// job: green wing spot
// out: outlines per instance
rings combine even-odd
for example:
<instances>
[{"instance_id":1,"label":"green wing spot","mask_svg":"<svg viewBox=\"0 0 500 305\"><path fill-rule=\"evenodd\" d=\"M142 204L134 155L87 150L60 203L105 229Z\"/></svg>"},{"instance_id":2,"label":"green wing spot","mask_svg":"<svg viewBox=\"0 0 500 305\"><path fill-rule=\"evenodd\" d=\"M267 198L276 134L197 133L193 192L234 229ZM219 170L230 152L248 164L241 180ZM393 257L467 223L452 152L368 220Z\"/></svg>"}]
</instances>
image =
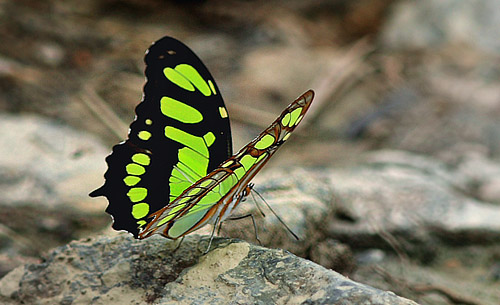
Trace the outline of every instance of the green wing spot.
<instances>
[{"instance_id":1,"label":"green wing spot","mask_svg":"<svg viewBox=\"0 0 500 305\"><path fill-rule=\"evenodd\" d=\"M187 79L181 74L175 70L169 67L168 67L163 70L164 74L167 78L169 80L173 83L182 88L189 91L194 91L195 89L189 80Z\"/></svg>"},{"instance_id":2,"label":"green wing spot","mask_svg":"<svg viewBox=\"0 0 500 305\"><path fill-rule=\"evenodd\" d=\"M187 165L181 162L178 162L176 165L179 170L186 176L189 181L193 183L197 181L197 180L201 178L201 176L197 175L197 173Z\"/></svg>"},{"instance_id":3,"label":"green wing spot","mask_svg":"<svg viewBox=\"0 0 500 305\"><path fill-rule=\"evenodd\" d=\"M149 126L149 125L153 125L151 124L153 123L151 119L146 119L145 122L145 124Z\"/></svg>"},{"instance_id":4,"label":"green wing spot","mask_svg":"<svg viewBox=\"0 0 500 305\"><path fill-rule=\"evenodd\" d=\"M137 223L139 228L143 226L147 223L145 220L141 220L137 221Z\"/></svg>"},{"instance_id":5,"label":"green wing spot","mask_svg":"<svg viewBox=\"0 0 500 305\"><path fill-rule=\"evenodd\" d=\"M240 163L242 164L246 171L248 171L254 164L256 160L256 158L251 156L252 155L245 155L241 158Z\"/></svg>"},{"instance_id":6,"label":"green wing spot","mask_svg":"<svg viewBox=\"0 0 500 305\"><path fill-rule=\"evenodd\" d=\"M214 134L211 132L207 132L209 133L206 133L203 137L208 148L209 147L214 143L214 142L216 138Z\"/></svg>"},{"instance_id":7,"label":"green wing spot","mask_svg":"<svg viewBox=\"0 0 500 305\"><path fill-rule=\"evenodd\" d=\"M170 196L174 199L181 195L183 191L192 185L192 183L188 181L187 180L182 173L179 172L177 168L173 168L171 176L169 180L170 192Z\"/></svg>"},{"instance_id":8,"label":"green wing spot","mask_svg":"<svg viewBox=\"0 0 500 305\"><path fill-rule=\"evenodd\" d=\"M178 151L178 158L180 162L187 165L188 164L191 169L196 172L199 177L202 177L206 175L207 167L208 169L209 160L193 150L188 147L184 147Z\"/></svg>"},{"instance_id":9,"label":"green wing spot","mask_svg":"<svg viewBox=\"0 0 500 305\"><path fill-rule=\"evenodd\" d=\"M138 137L142 140L146 141L150 139L152 135L151 134L150 132L143 130L138 133Z\"/></svg>"},{"instance_id":10,"label":"green wing spot","mask_svg":"<svg viewBox=\"0 0 500 305\"><path fill-rule=\"evenodd\" d=\"M170 201L174 200L179 196L183 193L182 192L190 186L192 185L191 183L187 182L181 182L174 184L170 184L170 196L172 197Z\"/></svg>"},{"instance_id":11,"label":"green wing spot","mask_svg":"<svg viewBox=\"0 0 500 305\"><path fill-rule=\"evenodd\" d=\"M167 216L159 221L157 226L160 226L165 223L172 219L176 214L178 211L185 207L185 204L181 204L179 205L174 207L170 210L169 211Z\"/></svg>"},{"instance_id":12,"label":"green wing spot","mask_svg":"<svg viewBox=\"0 0 500 305\"><path fill-rule=\"evenodd\" d=\"M126 176L123 180L126 185L129 186L133 186L137 184L141 179L141 178L134 176Z\"/></svg>"},{"instance_id":13,"label":"green wing spot","mask_svg":"<svg viewBox=\"0 0 500 305\"><path fill-rule=\"evenodd\" d=\"M241 179L247 171L246 171L244 167L238 167L238 168L234 170L234 172L239 180L240 179Z\"/></svg>"},{"instance_id":14,"label":"green wing spot","mask_svg":"<svg viewBox=\"0 0 500 305\"><path fill-rule=\"evenodd\" d=\"M217 94L215 88L215 87L212 81L210 80L208 80L208 83L210 88L214 95L215 95Z\"/></svg>"},{"instance_id":15,"label":"green wing spot","mask_svg":"<svg viewBox=\"0 0 500 305\"><path fill-rule=\"evenodd\" d=\"M209 192L195 205L198 207L200 207L208 205L212 205L217 202L222 198L222 195L220 194L216 191L213 190Z\"/></svg>"},{"instance_id":16,"label":"green wing spot","mask_svg":"<svg viewBox=\"0 0 500 305\"><path fill-rule=\"evenodd\" d=\"M234 162L233 160L229 160L227 161L221 165L219 166L225 168L231 166Z\"/></svg>"},{"instance_id":17,"label":"green wing spot","mask_svg":"<svg viewBox=\"0 0 500 305\"><path fill-rule=\"evenodd\" d=\"M131 163L126 166L126 172L130 175L134 175L138 176L143 174L145 173L145 169L143 166L133 163Z\"/></svg>"},{"instance_id":18,"label":"green wing spot","mask_svg":"<svg viewBox=\"0 0 500 305\"><path fill-rule=\"evenodd\" d=\"M253 147L260 150L265 149L272 145L274 143L275 139L273 136L269 134L265 134Z\"/></svg>"},{"instance_id":19,"label":"green wing spot","mask_svg":"<svg viewBox=\"0 0 500 305\"><path fill-rule=\"evenodd\" d=\"M183 145L191 148L205 157L208 158L209 154L203 138L195 136L176 128L168 125L165 129L165 136Z\"/></svg>"},{"instance_id":20,"label":"green wing spot","mask_svg":"<svg viewBox=\"0 0 500 305\"><path fill-rule=\"evenodd\" d=\"M183 181L176 177L170 176L169 181L171 183L179 183Z\"/></svg>"},{"instance_id":21,"label":"green wing spot","mask_svg":"<svg viewBox=\"0 0 500 305\"><path fill-rule=\"evenodd\" d=\"M187 196L184 197L177 202L175 203L178 204L183 204L188 201L192 199L191 197Z\"/></svg>"},{"instance_id":22,"label":"green wing spot","mask_svg":"<svg viewBox=\"0 0 500 305\"><path fill-rule=\"evenodd\" d=\"M138 187L133 187L135 188L131 188L127 194L127 195L132 202L137 202L141 201L146 198L147 194L147 190L146 188Z\"/></svg>"},{"instance_id":23,"label":"green wing spot","mask_svg":"<svg viewBox=\"0 0 500 305\"><path fill-rule=\"evenodd\" d=\"M169 180L171 180L175 178L176 179L180 181L186 181L186 179L175 167L172 171L171 175Z\"/></svg>"},{"instance_id":24,"label":"green wing spot","mask_svg":"<svg viewBox=\"0 0 500 305\"><path fill-rule=\"evenodd\" d=\"M206 96L210 96L211 95L211 91L208 84L206 82L195 68L190 65L186 64L180 64L175 67L176 71L180 73L194 85L202 94Z\"/></svg>"},{"instance_id":25,"label":"green wing spot","mask_svg":"<svg viewBox=\"0 0 500 305\"><path fill-rule=\"evenodd\" d=\"M301 121L303 119L304 115L303 115L299 116L299 117L296 122L295 125L298 125Z\"/></svg>"},{"instance_id":26,"label":"green wing spot","mask_svg":"<svg viewBox=\"0 0 500 305\"><path fill-rule=\"evenodd\" d=\"M147 155L143 153L137 153L132 156L132 161L134 161L136 163L147 166L150 164L150 157Z\"/></svg>"},{"instance_id":27,"label":"green wing spot","mask_svg":"<svg viewBox=\"0 0 500 305\"><path fill-rule=\"evenodd\" d=\"M222 195L220 191L220 182L217 182L212 188L208 194L209 196L211 192L215 194L219 197L223 196ZM220 181L222 181L221 179ZM217 200L219 200L218 198Z\"/></svg>"},{"instance_id":28,"label":"green wing spot","mask_svg":"<svg viewBox=\"0 0 500 305\"><path fill-rule=\"evenodd\" d=\"M183 190L192 185L192 182L187 179L190 178L185 176L188 176L184 173L181 173L176 167L172 172L172 181L169 180L171 188L171 195L174 195L172 192L172 185L177 186L181 186L185 188L180 190L180 193L176 194L175 195L178 196ZM177 178L177 181L173 180Z\"/></svg>"},{"instance_id":29,"label":"green wing spot","mask_svg":"<svg viewBox=\"0 0 500 305\"><path fill-rule=\"evenodd\" d=\"M288 126L291 127L295 124L298 118L302 111L302 108L297 108L291 112L291 118Z\"/></svg>"},{"instance_id":30,"label":"green wing spot","mask_svg":"<svg viewBox=\"0 0 500 305\"><path fill-rule=\"evenodd\" d=\"M222 194L223 195L227 194L238 182L238 180L236 176L232 174L231 174L222 181L221 180L220 187Z\"/></svg>"},{"instance_id":31,"label":"green wing spot","mask_svg":"<svg viewBox=\"0 0 500 305\"><path fill-rule=\"evenodd\" d=\"M290 121L290 113L286 113L282 119L281 122L283 126L287 126Z\"/></svg>"},{"instance_id":32,"label":"green wing spot","mask_svg":"<svg viewBox=\"0 0 500 305\"><path fill-rule=\"evenodd\" d=\"M142 202L143 203L138 203L133 205L132 208L132 214L134 218L139 219L145 217L149 212L149 204Z\"/></svg>"},{"instance_id":33,"label":"green wing spot","mask_svg":"<svg viewBox=\"0 0 500 305\"><path fill-rule=\"evenodd\" d=\"M202 191L202 189L197 187L192 189L185 195L188 196L193 196L197 194Z\"/></svg>"},{"instance_id":34,"label":"green wing spot","mask_svg":"<svg viewBox=\"0 0 500 305\"><path fill-rule=\"evenodd\" d=\"M166 116L181 122L184 123L188 123L192 124L201 122L203 119L203 115L196 109L184 103L172 98L164 96L160 101L161 105L160 106L161 112Z\"/></svg>"},{"instance_id":35,"label":"green wing spot","mask_svg":"<svg viewBox=\"0 0 500 305\"><path fill-rule=\"evenodd\" d=\"M226 108L221 106L220 108L219 106L219 111L221 118L227 118L228 116L228 114Z\"/></svg>"},{"instance_id":36,"label":"green wing spot","mask_svg":"<svg viewBox=\"0 0 500 305\"><path fill-rule=\"evenodd\" d=\"M256 163L260 162L261 160L267 156L267 153L264 153L257 158Z\"/></svg>"},{"instance_id":37,"label":"green wing spot","mask_svg":"<svg viewBox=\"0 0 500 305\"><path fill-rule=\"evenodd\" d=\"M215 140L213 133L209 132L202 137L195 136L172 126L167 126L165 129L165 136L170 139L186 146L178 150L178 162L173 170L169 180L170 192L170 201L174 200L183 193L184 190L191 186L193 182L198 180L202 177L206 176L209 162L209 155L208 146L212 145Z\"/></svg>"},{"instance_id":38,"label":"green wing spot","mask_svg":"<svg viewBox=\"0 0 500 305\"><path fill-rule=\"evenodd\" d=\"M204 188L211 184L212 184L212 180L208 179L206 180L205 180L200 183L200 187L203 187Z\"/></svg>"}]
</instances>

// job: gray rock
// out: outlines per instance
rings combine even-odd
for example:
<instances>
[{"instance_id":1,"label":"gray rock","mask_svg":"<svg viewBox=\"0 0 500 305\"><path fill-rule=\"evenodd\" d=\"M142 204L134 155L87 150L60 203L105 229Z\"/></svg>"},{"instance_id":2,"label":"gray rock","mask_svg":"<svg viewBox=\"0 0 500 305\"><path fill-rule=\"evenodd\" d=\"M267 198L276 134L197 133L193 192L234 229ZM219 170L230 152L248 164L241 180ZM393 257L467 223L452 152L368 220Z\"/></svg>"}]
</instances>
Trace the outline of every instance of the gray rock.
<instances>
[{"instance_id":1,"label":"gray rock","mask_svg":"<svg viewBox=\"0 0 500 305\"><path fill-rule=\"evenodd\" d=\"M456 169L457 176L463 177L467 185L473 186L467 191L482 201L499 204L500 202L500 162L490 159L487 153L469 152L462 155Z\"/></svg>"},{"instance_id":2,"label":"gray rock","mask_svg":"<svg viewBox=\"0 0 500 305\"><path fill-rule=\"evenodd\" d=\"M328 236L357 247L368 248L377 248L384 244L389 248L397 245L418 257L425 258L440 245L489 243L500 241L500 206L480 201L469 196L463 190L468 178L459 172L447 168L443 164L431 159L409 153L394 151L380 151L366 155L365 159L354 167L331 170L329 176L336 198L336 207L337 219L333 219L328 222Z\"/></svg>"},{"instance_id":3,"label":"gray rock","mask_svg":"<svg viewBox=\"0 0 500 305\"><path fill-rule=\"evenodd\" d=\"M105 201L96 200L92 201L87 195L92 188L100 185L105 168L104 157L108 152L96 138L68 127L40 117L1 114L0 119L0 128L6 132L0 133L0 191L2 195L0 199L0 231L2 240L0 244L0 276L19 265L31 261L38 260L39 254L49 249L67 242L75 237L79 230L98 230L109 222L109 218L103 213Z\"/></svg>"},{"instance_id":4,"label":"gray rock","mask_svg":"<svg viewBox=\"0 0 500 305\"><path fill-rule=\"evenodd\" d=\"M465 43L487 51L500 52L500 16L500 7L497 0L472 0L468 1L456 0L428 0L426 1L402 1L396 5L383 31L382 39L385 44L397 48L425 48L437 46L444 43L451 43L458 44Z\"/></svg>"},{"instance_id":5,"label":"gray rock","mask_svg":"<svg viewBox=\"0 0 500 305\"><path fill-rule=\"evenodd\" d=\"M188 236L178 250L174 252L175 242L168 242L160 237L153 237L139 242L123 234L114 238L102 237L91 240L73 242L50 253L45 262L17 268L0 281L0 302L7 304L214 304L417 304L412 301L399 297L394 294L357 283L334 272L282 250L272 250L252 245L241 241L216 238L211 251L205 255L200 255L207 245L207 239L196 236Z\"/></svg>"},{"instance_id":6,"label":"gray rock","mask_svg":"<svg viewBox=\"0 0 500 305\"><path fill-rule=\"evenodd\" d=\"M310 258L309 252L312 244L317 242L319 237L317 232L327 218L331 209L330 201L333 194L325 178L312 171L305 170L300 168L275 168L266 170L256 176L254 189L262 195L263 199L252 194L238 208L234 215L243 215L251 213L255 217L258 237L264 246L286 249L300 256ZM221 230L223 236L257 242L251 219L244 220L226 221ZM286 228L265 205L263 198L290 229L299 237L298 241L288 232ZM258 205L266 216L262 218Z\"/></svg>"},{"instance_id":7,"label":"gray rock","mask_svg":"<svg viewBox=\"0 0 500 305\"><path fill-rule=\"evenodd\" d=\"M0 200L0 205L5 206L35 205L50 208L65 206L69 202L80 203L76 206L87 211L96 205L89 205L88 191L102 183L98 179L107 168L103 159L109 152L95 137L49 120L34 116L19 116L2 114L0 118L0 129L9 131L0 134L0 190L3 194Z\"/></svg>"},{"instance_id":8,"label":"gray rock","mask_svg":"<svg viewBox=\"0 0 500 305\"><path fill-rule=\"evenodd\" d=\"M445 90L434 91L434 94L442 95L446 101L442 105L434 98L425 98L406 111L399 114L398 121L391 129L381 147L413 152L424 155L433 156L444 161L449 165L454 165L460 162L465 155L473 153L483 155L483 158L500 158L500 123L493 109L497 109L500 105L497 94L495 106L481 106L476 103L479 99L475 97L468 98L473 89L459 93L466 102L459 104L459 100L449 93L458 89L448 88ZM431 79L427 79L431 86L439 86ZM485 83L489 81L478 77L478 81ZM435 75L430 71L425 75ZM447 108L440 112L440 107ZM441 86L442 89L447 86Z\"/></svg>"},{"instance_id":9,"label":"gray rock","mask_svg":"<svg viewBox=\"0 0 500 305\"><path fill-rule=\"evenodd\" d=\"M381 289L388 289L423 304L449 304L451 299L470 304L497 304L500 296L495 280L494 272L490 272L499 252L500 240L500 206L478 199L470 189L470 185L480 186L498 176L498 163L479 155L465 157L452 166L432 158L401 151L386 151L370 152L354 164L349 164L342 168L327 170L334 193L335 207L331 217L326 223L325 238L337 239L350 246L356 259L356 269L348 275L353 279Z\"/></svg>"}]
</instances>

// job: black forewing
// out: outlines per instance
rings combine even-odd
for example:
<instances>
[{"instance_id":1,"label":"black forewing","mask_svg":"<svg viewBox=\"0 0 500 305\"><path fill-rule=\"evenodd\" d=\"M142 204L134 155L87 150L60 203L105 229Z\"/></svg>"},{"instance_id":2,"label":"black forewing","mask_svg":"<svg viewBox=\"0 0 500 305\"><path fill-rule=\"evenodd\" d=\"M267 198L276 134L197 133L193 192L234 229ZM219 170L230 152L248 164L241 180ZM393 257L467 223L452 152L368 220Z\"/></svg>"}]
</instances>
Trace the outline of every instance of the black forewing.
<instances>
[{"instance_id":1,"label":"black forewing","mask_svg":"<svg viewBox=\"0 0 500 305\"><path fill-rule=\"evenodd\" d=\"M150 158L150 165L144 166L147 170L140 177L140 181L135 187L147 188L147 196L144 200L149 206L149 215L160 209L169 203L169 180L173 167L178 161L178 151L184 145L165 137L165 126L172 126L196 136L202 136L211 131L215 136L215 141L209 148L209 159L208 172L212 171L222 162L232 155L232 149L229 119L221 117L219 108L224 106L223 99L213 78L203 63L189 48L179 41L170 37L164 37L152 45L148 50L144 59L146 64L145 74L146 78L143 100L136 108L136 117L130 126L129 139L113 147L113 153L106 158L108 169L104 176L106 181L102 187L92 192L90 196L104 196L108 198L109 204L106 210L114 219L113 228L117 230L125 230L131 233L137 238L139 231L137 223L138 219L132 216L132 208L134 204L126 193L131 189L122 181L127 175L126 166L131 163L132 156L137 153L147 154ZM163 70L167 67L175 68L178 64L189 64L197 70L204 80L212 82L216 93L206 96L198 90L189 91L169 81L165 76ZM187 124L163 115L160 109L160 99L165 96L173 98L197 109L203 116L203 120L195 124ZM150 139L145 141L138 136L140 131L148 131L151 135ZM147 223L152 220L145 216L140 219Z\"/></svg>"}]
</instances>

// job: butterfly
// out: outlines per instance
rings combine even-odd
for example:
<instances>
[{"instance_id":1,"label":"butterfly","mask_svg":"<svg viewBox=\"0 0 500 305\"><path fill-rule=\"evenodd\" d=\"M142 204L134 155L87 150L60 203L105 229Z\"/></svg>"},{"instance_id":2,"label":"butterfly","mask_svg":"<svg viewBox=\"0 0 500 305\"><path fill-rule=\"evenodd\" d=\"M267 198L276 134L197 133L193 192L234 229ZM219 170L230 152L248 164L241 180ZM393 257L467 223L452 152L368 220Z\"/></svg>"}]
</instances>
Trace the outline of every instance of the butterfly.
<instances>
[{"instance_id":1,"label":"butterfly","mask_svg":"<svg viewBox=\"0 0 500 305\"><path fill-rule=\"evenodd\" d=\"M201 60L183 43L171 37L165 37L152 44L144 57L146 82L143 89L143 98L136 108L136 118L131 124L127 140L114 146L112 152L106 159L108 167L103 185L90 193L90 197L105 196L109 203L106 212L113 216L113 229L129 231L135 238L142 239L155 234L160 234L170 239L178 239L208 224L216 226L226 220L252 189L251 180L262 168L287 139L300 122L311 104L315 93L310 89L285 108L278 118L257 137L233 155L230 124L227 110L215 81Z\"/></svg>"}]
</instances>

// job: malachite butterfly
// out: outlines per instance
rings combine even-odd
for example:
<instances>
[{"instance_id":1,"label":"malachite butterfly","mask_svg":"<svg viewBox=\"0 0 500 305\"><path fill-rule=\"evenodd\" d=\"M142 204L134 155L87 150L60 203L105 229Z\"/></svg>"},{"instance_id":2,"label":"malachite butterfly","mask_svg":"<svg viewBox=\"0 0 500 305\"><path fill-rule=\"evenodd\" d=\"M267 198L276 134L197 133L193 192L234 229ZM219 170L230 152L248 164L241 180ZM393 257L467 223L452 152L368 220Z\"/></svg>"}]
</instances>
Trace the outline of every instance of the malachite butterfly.
<instances>
[{"instance_id":1,"label":"malachite butterfly","mask_svg":"<svg viewBox=\"0 0 500 305\"><path fill-rule=\"evenodd\" d=\"M227 111L216 83L203 63L187 46L172 37L164 37L150 47L145 56L146 69L143 101L136 107L136 118L131 124L128 139L113 147L113 152L105 159L108 165L104 185L90 193L91 197L104 196L110 201L106 211L114 218L113 229L129 231L136 238L142 239L157 233L171 239L180 238L210 223L216 225L225 220L234 210L251 189L250 181L287 139L302 119L313 99L314 92L309 90L289 105L273 123L256 138L233 155L230 125Z\"/></svg>"}]
</instances>

